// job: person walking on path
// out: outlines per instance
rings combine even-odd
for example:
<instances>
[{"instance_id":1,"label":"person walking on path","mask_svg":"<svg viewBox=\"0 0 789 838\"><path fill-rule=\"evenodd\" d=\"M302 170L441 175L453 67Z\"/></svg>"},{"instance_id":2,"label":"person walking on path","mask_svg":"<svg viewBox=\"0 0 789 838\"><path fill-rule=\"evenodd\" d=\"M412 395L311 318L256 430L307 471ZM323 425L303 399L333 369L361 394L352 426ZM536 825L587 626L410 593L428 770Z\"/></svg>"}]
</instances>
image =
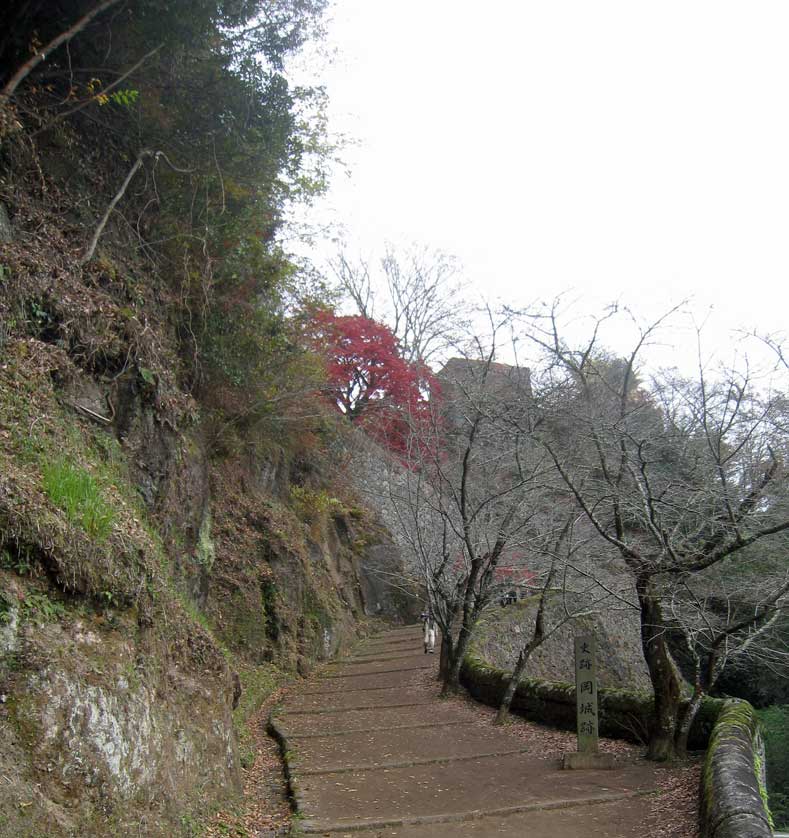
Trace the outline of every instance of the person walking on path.
<instances>
[{"instance_id":1,"label":"person walking on path","mask_svg":"<svg viewBox=\"0 0 789 838\"><path fill-rule=\"evenodd\" d=\"M432 615L428 612L423 612L424 646L424 654L428 653L433 654L435 649L436 633L436 622Z\"/></svg>"}]
</instances>

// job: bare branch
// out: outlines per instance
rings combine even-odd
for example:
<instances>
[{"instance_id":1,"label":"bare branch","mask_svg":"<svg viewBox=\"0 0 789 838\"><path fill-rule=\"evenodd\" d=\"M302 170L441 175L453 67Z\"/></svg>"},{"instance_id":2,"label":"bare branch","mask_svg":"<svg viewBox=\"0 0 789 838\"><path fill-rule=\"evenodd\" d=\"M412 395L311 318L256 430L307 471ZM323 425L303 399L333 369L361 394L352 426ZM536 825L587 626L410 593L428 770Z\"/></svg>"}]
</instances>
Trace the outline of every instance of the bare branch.
<instances>
[{"instance_id":1,"label":"bare branch","mask_svg":"<svg viewBox=\"0 0 789 838\"><path fill-rule=\"evenodd\" d=\"M57 36L20 66L0 91L0 104L6 103L15 93L19 85L49 54L81 32L93 19L106 10L119 2L119 0L104 0L80 18L72 25Z\"/></svg>"},{"instance_id":2,"label":"bare branch","mask_svg":"<svg viewBox=\"0 0 789 838\"><path fill-rule=\"evenodd\" d=\"M89 244L80 260L81 265L87 264L93 257L99 240L113 210L122 198L137 171L141 168L146 158L152 157L156 160L163 159L173 171L185 174L192 171L175 167L164 152L143 149L138 155L120 188L111 201L95 230Z\"/></svg>"}]
</instances>

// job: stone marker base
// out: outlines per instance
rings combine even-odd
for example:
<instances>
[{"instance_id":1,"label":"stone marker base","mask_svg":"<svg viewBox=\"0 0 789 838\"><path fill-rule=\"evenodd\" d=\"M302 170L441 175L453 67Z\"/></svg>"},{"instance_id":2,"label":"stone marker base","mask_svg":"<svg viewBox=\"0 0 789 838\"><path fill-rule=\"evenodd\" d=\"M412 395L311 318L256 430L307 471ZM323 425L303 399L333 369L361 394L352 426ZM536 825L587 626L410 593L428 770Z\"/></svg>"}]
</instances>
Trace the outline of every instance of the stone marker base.
<instances>
[{"instance_id":1,"label":"stone marker base","mask_svg":"<svg viewBox=\"0 0 789 838\"><path fill-rule=\"evenodd\" d=\"M615 759L614 754L594 752L570 752L563 755L562 769L615 769Z\"/></svg>"}]
</instances>

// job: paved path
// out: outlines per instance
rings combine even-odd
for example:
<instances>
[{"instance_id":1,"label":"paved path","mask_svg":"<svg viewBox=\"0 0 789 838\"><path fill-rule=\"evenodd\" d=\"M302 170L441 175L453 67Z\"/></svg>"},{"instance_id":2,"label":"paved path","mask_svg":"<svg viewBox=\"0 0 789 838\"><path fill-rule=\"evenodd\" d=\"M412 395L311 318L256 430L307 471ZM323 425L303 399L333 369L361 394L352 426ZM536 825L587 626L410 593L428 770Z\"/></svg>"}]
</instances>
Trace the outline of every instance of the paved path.
<instances>
[{"instance_id":1,"label":"paved path","mask_svg":"<svg viewBox=\"0 0 789 838\"><path fill-rule=\"evenodd\" d=\"M361 642L353 655L326 668L280 709L272 721L282 740L299 816L298 829L301 833L338 837L355 833L415 838L450 836L528 836L532 838L565 838L572 836L619 838L644 835L645 794L655 789L656 770L648 764L626 760L610 771L562 771L557 748L516 737L510 729L491 726L489 717L467 701L439 699L435 675L438 655L424 655L418 627L408 626Z\"/></svg>"}]
</instances>

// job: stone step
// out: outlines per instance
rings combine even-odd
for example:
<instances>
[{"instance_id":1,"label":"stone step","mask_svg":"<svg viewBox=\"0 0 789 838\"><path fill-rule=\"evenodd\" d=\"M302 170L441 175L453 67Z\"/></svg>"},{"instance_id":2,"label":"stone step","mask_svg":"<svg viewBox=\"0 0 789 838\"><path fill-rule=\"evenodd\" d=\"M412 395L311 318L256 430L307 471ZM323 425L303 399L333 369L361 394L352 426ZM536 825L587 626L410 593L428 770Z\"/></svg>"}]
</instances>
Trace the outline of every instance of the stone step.
<instances>
[{"instance_id":1,"label":"stone step","mask_svg":"<svg viewBox=\"0 0 789 838\"><path fill-rule=\"evenodd\" d=\"M350 732L341 737L335 736L301 742L292 749L299 771L326 771L332 767L344 766L343 771L361 767L371 769L381 765L387 765L437 761L525 751L503 729L488 725L467 726L460 729L436 725L423 728L407 728L377 729L373 731ZM429 720L429 712L425 721Z\"/></svg>"},{"instance_id":2,"label":"stone step","mask_svg":"<svg viewBox=\"0 0 789 838\"><path fill-rule=\"evenodd\" d=\"M498 838L554 838L558 836L582 836L586 838L633 838L632 823L643 820L646 803L640 792L568 801L566 805L553 801L504 808L452 813L426 818L399 819L398 823L368 820L342 824L312 821L306 822L305 834L320 834L326 838L349 838L349 834L379 833L384 829L386 838L487 838L492 835Z\"/></svg>"},{"instance_id":3,"label":"stone step","mask_svg":"<svg viewBox=\"0 0 789 838\"><path fill-rule=\"evenodd\" d=\"M656 767L641 761L619 764L612 770L563 771L557 739L548 751L532 752L506 727L493 727L490 713L457 699L441 700L435 678L439 655L423 655L419 626L377 639L375 646L359 645L352 657L327 667L281 708L273 723L286 758L301 833L348 838L354 831L392 838L485 838L489 836L544 838L598 838L633 838L643 826L638 809L647 810L642 796L656 789Z\"/></svg>"},{"instance_id":4,"label":"stone step","mask_svg":"<svg viewBox=\"0 0 789 838\"><path fill-rule=\"evenodd\" d=\"M391 703L380 703L350 704L346 706L321 706L289 709L282 714L287 719L294 716L305 715L329 715L355 713L359 711L376 710L399 710L404 708L423 707L432 707L433 703L422 700L398 701Z\"/></svg>"},{"instance_id":5,"label":"stone step","mask_svg":"<svg viewBox=\"0 0 789 838\"><path fill-rule=\"evenodd\" d=\"M306 768L300 766L298 760L298 751L295 755L294 764L300 776L333 775L387 770L420 766L447 764L463 761L474 760L496 760L509 755L528 753L527 747L507 750L484 753L479 752L475 749L474 753L464 756L455 756L439 755L431 757L421 756L414 756L406 758L401 757L371 761L359 761L351 763L340 762L333 764L328 764L324 767Z\"/></svg>"},{"instance_id":6,"label":"stone step","mask_svg":"<svg viewBox=\"0 0 789 838\"><path fill-rule=\"evenodd\" d=\"M584 800L614 794L628 794L653 785L655 769L641 767L641 784L636 781L637 768L633 766L606 772L605 790L600 790L599 775L593 772L562 771L559 759L545 760L519 753L505 755L493 760L481 758L442 764L421 765L381 770L299 777L300 806L305 818L319 817L324 821L349 822L368 820L390 822L409 817L426 817L482 810L507 808L557 801Z\"/></svg>"},{"instance_id":7,"label":"stone step","mask_svg":"<svg viewBox=\"0 0 789 838\"><path fill-rule=\"evenodd\" d=\"M411 670L399 667L393 671L385 673L363 673L353 674L352 681L347 678L314 679L305 684L304 690L300 695L320 693L326 694L354 689L361 690L376 687L383 689L397 689L413 684L417 680L425 677L423 670Z\"/></svg>"},{"instance_id":8,"label":"stone step","mask_svg":"<svg viewBox=\"0 0 789 838\"><path fill-rule=\"evenodd\" d=\"M418 650L411 649L410 650L400 651L390 654L384 654L380 652L371 653L370 655L359 654L343 659L340 663L372 663L384 661L390 661L413 658ZM423 650L419 649L418 654L424 654Z\"/></svg>"},{"instance_id":9,"label":"stone step","mask_svg":"<svg viewBox=\"0 0 789 838\"><path fill-rule=\"evenodd\" d=\"M365 728L321 730L317 732L296 733L290 732L286 734L288 739L296 741L303 739L310 739L330 737L341 737L353 733L363 733L386 732L400 730L413 730L437 727L450 727L477 724L474 722L452 720L437 724L433 722L418 722L410 724L400 724L387 727L371 727Z\"/></svg>"},{"instance_id":10,"label":"stone step","mask_svg":"<svg viewBox=\"0 0 789 838\"><path fill-rule=\"evenodd\" d=\"M395 823L410 818L443 817L477 811L506 810L511 813L521 807L559 801L564 805L614 795L626 795L654 786L654 768L644 766L630 766L605 772L605 788L601 789L599 772L561 771L559 759L544 760L521 753L502 755L495 759L472 759L443 764L433 764L325 775L299 776L300 809L307 820L318 818L323 822L351 825L360 821Z\"/></svg>"},{"instance_id":11,"label":"stone step","mask_svg":"<svg viewBox=\"0 0 789 838\"><path fill-rule=\"evenodd\" d=\"M391 708L381 706L339 714L326 714L304 711L297 714L282 712L276 717L278 722L288 735L308 735L329 733L335 731L355 731L367 729L390 729L396 725L407 726L417 725L425 723L429 715L430 720L436 724L450 722L461 721L466 724L476 721L470 712L459 716L453 707L428 705L429 713L424 702L397 708L396 717L392 715Z\"/></svg>"},{"instance_id":12,"label":"stone step","mask_svg":"<svg viewBox=\"0 0 789 838\"><path fill-rule=\"evenodd\" d=\"M359 666L380 663L389 663L393 665L399 665L405 661L423 661L423 650L419 649L418 654L416 650L389 655L376 654L368 657L364 656L356 656L345 658L332 665L337 667L352 666Z\"/></svg>"},{"instance_id":13,"label":"stone step","mask_svg":"<svg viewBox=\"0 0 789 838\"><path fill-rule=\"evenodd\" d=\"M424 703L424 697L422 693L404 687L395 689L375 690L368 689L359 691L351 689L339 691L335 690L324 694L303 694L295 698L288 703L288 713L292 715L296 711L313 711L327 713L342 709L346 710L364 708L401 706L405 704L419 704Z\"/></svg>"},{"instance_id":14,"label":"stone step","mask_svg":"<svg viewBox=\"0 0 789 838\"><path fill-rule=\"evenodd\" d=\"M421 670L433 669L434 668L430 662L424 664L398 665L388 662L383 662L375 664L351 667L345 666L337 669L327 670L321 677L331 679L345 679L358 677L362 675L377 674L377 673L384 674L396 672L411 672Z\"/></svg>"}]
</instances>

